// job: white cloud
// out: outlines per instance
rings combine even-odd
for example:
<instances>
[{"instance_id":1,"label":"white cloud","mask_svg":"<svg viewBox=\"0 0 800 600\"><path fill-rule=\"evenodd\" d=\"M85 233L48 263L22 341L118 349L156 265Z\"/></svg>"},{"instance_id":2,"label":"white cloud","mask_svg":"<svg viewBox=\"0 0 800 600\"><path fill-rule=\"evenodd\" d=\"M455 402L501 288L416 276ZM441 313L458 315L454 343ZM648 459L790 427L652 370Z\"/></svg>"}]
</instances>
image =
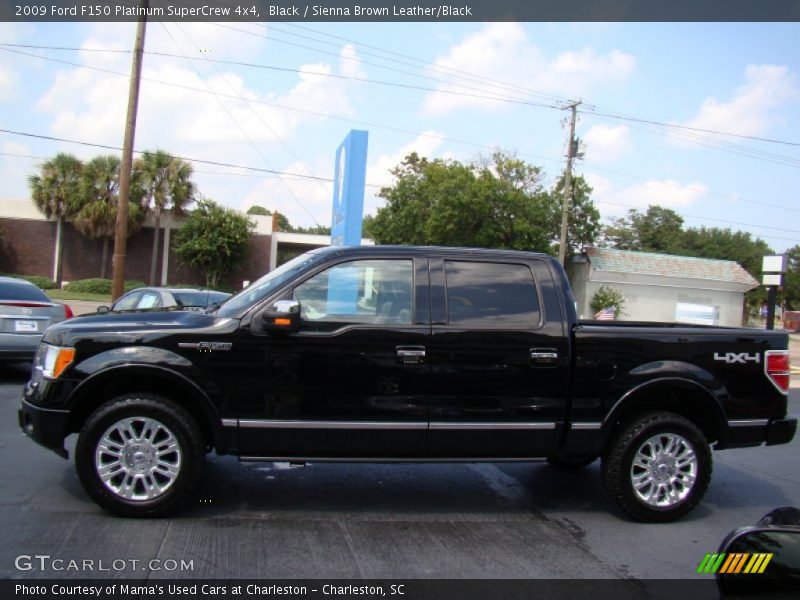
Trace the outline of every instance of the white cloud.
<instances>
[{"instance_id":1,"label":"white cloud","mask_svg":"<svg viewBox=\"0 0 800 600\"><path fill-rule=\"evenodd\" d=\"M20 67L19 62L25 60L21 55L8 51L0 52L0 102L16 98L21 88L21 79L18 71L12 67ZM30 24L22 23L0 23L0 40L6 43L18 43L34 32L34 28ZM9 50L18 50L11 47Z\"/></svg>"},{"instance_id":2,"label":"white cloud","mask_svg":"<svg viewBox=\"0 0 800 600\"><path fill-rule=\"evenodd\" d=\"M612 187L607 180L595 175L587 175L588 182L594 187L593 198L604 216L616 216L625 214L631 208L646 210L649 205L657 205L675 210L691 205L706 195L709 191L709 187L701 182L682 183L673 179L651 180L616 191Z\"/></svg>"},{"instance_id":3,"label":"white cloud","mask_svg":"<svg viewBox=\"0 0 800 600\"><path fill-rule=\"evenodd\" d=\"M412 141L387 154L383 154L374 159L368 161L366 181L371 185L388 186L394 183L395 177L389 172L399 165L407 155L415 152L422 157L432 157L436 149L441 146L444 134L431 130L424 132Z\"/></svg>"},{"instance_id":4,"label":"white cloud","mask_svg":"<svg viewBox=\"0 0 800 600\"><path fill-rule=\"evenodd\" d=\"M487 80L483 82L467 82L454 78L453 83L441 84L439 90L482 95L526 98L525 92L516 92L488 80L500 81L562 97L571 97L588 93L602 85L612 85L624 82L635 68L635 58L617 49L605 54L598 54L591 48L564 52L548 58L529 38L519 23L491 23L454 46L443 56L438 57L431 72L440 78L449 70L466 71ZM454 109L466 107L496 107L501 105L500 101L436 92L431 92L424 98L423 109L430 114L440 114ZM464 87L474 88L467 91Z\"/></svg>"},{"instance_id":5,"label":"white cloud","mask_svg":"<svg viewBox=\"0 0 800 600\"><path fill-rule=\"evenodd\" d=\"M329 225L331 220L332 200L332 183L316 180L285 176L265 178L246 195L241 207L243 210L255 204L263 206L273 211L277 211L285 215L294 226L307 226L316 224ZM315 176L332 177L333 171L333 160L320 157L309 166L297 161L284 170L289 173L308 174L310 169Z\"/></svg>"},{"instance_id":6,"label":"white cloud","mask_svg":"<svg viewBox=\"0 0 800 600\"><path fill-rule=\"evenodd\" d=\"M0 64L0 101L4 101L12 99L16 96L19 91L20 85L20 79L16 71L5 65Z\"/></svg>"},{"instance_id":7,"label":"white cloud","mask_svg":"<svg viewBox=\"0 0 800 600\"><path fill-rule=\"evenodd\" d=\"M745 83L737 89L733 97L727 101L721 101L714 97L709 97L704 100L696 116L681 124L691 127L736 133L742 135L763 135L773 126L780 123L780 116L776 110L788 101L797 97L796 75L785 66L771 65L749 65L745 71Z\"/></svg>"},{"instance_id":8,"label":"white cloud","mask_svg":"<svg viewBox=\"0 0 800 600\"><path fill-rule=\"evenodd\" d=\"M323 76L335 72L329 64L319 63L300 66L296 81L289 89L279 91L266 88L268 79L260 78L250 82L234 71L217 67L212 72L204 61L193 61L194 67L179 59L146 60L144 64L137 122L137 147L168 147L173 151L208 156L208 144L216 144L214 155L226 152L226 159L252 157L254 151L246 137L259 146L259 150L285 142L302 123L324 120L314 112L343 116L353 114L352 97L360 83ZM49 90L39 99L36 108L52 117L51 131L62 137L83 139L111 145L121 145L122 127L127 107L128 79L82 68L58 71ZM339 72L358 73L361 66L353 48L344 47ZM107 55L103 67L124 73L129 69L130 54ZM84 47L118 47L118 42L99 37L85 41ZM84 60L95 64L94 53L85 53ZM309 112L289 111L270 104L294 108ZM153 80L174 84L168 87ZM218 95L202 93L210 89ZM248 102L228 96L246 98Z\"/></svg>"},{"instance_id":9,"label":"white cloud","mask_svg":"<svg viewBox=\"0 0 800 600\"><path fill-rule=\"evenodd\" d=\"M40 161L33 161L23 156L31 155L31 149L28 145L11 140L0 143L0 181L5 182L4 188L1 193L9 195L9 188L16 189L16 186L9 185L10 182L15 182L21 180L21 174L25 174L32 173L35 167ZM19 194L27 195L27 185L26 183ZM24 155L22 156L5 156L7 155Z\"/></svg>"},{"instance_id":10,"label":"white cloud","mask_svg":"<svg viewBox=\"0 0 800 600\"><path fill-rule=\"evenodd\" d=\"M630 131L628 127L623 125L618 126L594 125L587 133L582 136L582 140L586 145L585 153L587 160L597 163L614 162L631 149Z\"/></svg>"},{"instance_id":11,"label":"white cloud","mask_svg":"<svg viewBox=\"0 0 800 600\"><path fill-rule=\"evenodd\" d=\"M347 77L360 78L365 78L366 76L362 68L361 60L357 55L355 48L352 44L346 44L342 49L340 53L340 68L341 74Z\"/></svg>"}]
</instances>

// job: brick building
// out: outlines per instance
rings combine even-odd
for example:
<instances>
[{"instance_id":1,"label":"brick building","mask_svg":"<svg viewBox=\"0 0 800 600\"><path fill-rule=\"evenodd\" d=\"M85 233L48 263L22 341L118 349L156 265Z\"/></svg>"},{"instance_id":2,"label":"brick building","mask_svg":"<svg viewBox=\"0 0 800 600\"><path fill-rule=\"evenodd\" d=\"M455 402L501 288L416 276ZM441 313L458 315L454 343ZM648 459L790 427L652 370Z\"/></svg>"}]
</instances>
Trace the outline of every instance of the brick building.
<instances>
[{"instance_id":1,"label":"brick building","mask_svg":"<svg viewBox=\"0 0 800 600\"><path fill-rule=\"evenodd\" d=\"M0 200L0 227L2 231L2 245L0 249L0 272L54 277L54 250L56 222L45 218L29 200ZM63 230L62 280L66 282L100 276L103 240L92 240L83 236L69 223L65 223ZM270 270L271 254L277 247L273 235L271 217L251 216L256 223L247 259L239 269L229 275L226 282L231 288L240 289L243 281L253 281ZM157 282L162 285L186 284L205 285L205 274L183 264L174 251L174 232L181 224L168 214L161 218L161 240L157 262ZM154 230L152 220L148 218L142 228L127 240L126 279L148 282L149 278ZM110 278L112 271L113 239L108 250L106 277Z\"/></svg>"}]
</instances>

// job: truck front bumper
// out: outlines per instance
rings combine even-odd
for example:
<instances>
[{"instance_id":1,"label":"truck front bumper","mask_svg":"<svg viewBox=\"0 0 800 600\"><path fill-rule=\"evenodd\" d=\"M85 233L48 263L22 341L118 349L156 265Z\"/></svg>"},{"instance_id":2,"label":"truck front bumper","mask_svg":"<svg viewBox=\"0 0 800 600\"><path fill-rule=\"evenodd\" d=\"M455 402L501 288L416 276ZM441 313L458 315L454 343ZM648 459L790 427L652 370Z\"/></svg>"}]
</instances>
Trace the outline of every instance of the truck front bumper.
<instances>
[{"instance_id":1,"label":"truck front bumper","mask_svg":"<svg viewBox=\"0 0 800 600\"><path fill-rule=\"evenodd\" d=\"M67 434L67 429L70 412L65 410L46 409L34 405L23 399L18 412L19 424L24 434L43 446L55 452L64 458L68 458L68 453L64 448L64 440Z\"/></svg>"}]
</instances>

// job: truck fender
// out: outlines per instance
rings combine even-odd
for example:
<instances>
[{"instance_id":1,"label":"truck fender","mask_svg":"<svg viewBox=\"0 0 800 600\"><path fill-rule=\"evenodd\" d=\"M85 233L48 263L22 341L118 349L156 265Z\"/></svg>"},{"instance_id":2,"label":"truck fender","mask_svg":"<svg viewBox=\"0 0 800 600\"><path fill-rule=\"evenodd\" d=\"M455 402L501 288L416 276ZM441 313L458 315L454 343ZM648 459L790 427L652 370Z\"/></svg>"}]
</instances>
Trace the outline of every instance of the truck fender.
<instances>
[{"instance_id":1,"label":"truck fender","mask_svg":"<svg viewBox=\"0 0 800 600\"><path fill-rule=\"evenodd\" d=\"M603 421L601 428L603 447L621 414L635 404L647 408L650 392L658 390L683 388L695 392L699 392L698 397L703 398L701 408L710 420L710 424L718 432L723 432L728 425L722 402L729 397L724 384L706 370L691 364L678 361L658 361L637 367L629 372L629 377L641 380L628 389L616 400ZM651 408L658 410L669 410L669 407L654 403Z\"/></svg>"},{"instance_id":2,"label":"truck fender","mask_svg":"<svg viewBox=\"0 0 800 600\"><path fill-rule=\"evenodd\" d=\"M158 393L158 389L152 388L152 382L159 381L167 383L182 391L185 397L191 398L193 406L187 408L198 408L205 422L200 424L212 436L214 445L218 451L223 451L229 444L225 437L217 409L205 391L189 378L169 368L145 363L121 363L114 361L111 365L93 372L77 386L70 396L69 407L72 413L79 419L85 418L94 408L91 392L122 377L134 376L138 379L150 383L150 391ZM173 355L188 364L191 364L185 358ZM97 358L114 352L113 350L93 358ZM160 349L150 348L155 351ZM99 361L107 364L107 361Z\"/></svg>"}]
</instances>

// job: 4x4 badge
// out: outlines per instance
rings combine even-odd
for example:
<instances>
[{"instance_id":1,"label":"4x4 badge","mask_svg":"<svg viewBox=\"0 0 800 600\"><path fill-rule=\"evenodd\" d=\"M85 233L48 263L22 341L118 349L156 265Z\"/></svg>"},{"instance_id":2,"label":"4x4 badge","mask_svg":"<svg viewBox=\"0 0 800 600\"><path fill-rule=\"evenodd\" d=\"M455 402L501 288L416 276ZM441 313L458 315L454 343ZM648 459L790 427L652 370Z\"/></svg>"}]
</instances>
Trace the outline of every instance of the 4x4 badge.
<instances>
[{"instance_id":1,"label":"4x4 badge","mask_svg":"<svg viewBox=\"0 0 800 600\"><path fill-rule=\"evenodd\" d=\"M201 352L222 351L229 351L232 347L232 343L226 342L199 342L197 343L178 343L178 348L186 348L197 349Z\"/></svg>"},{"instance_id":2,"label":"4x4 badge","mask_svg":"<svg viewBox=\"0 0 800 600\"><path fill-rule=\"evenodd\" d=\"M724 362L727 364L745 364L748 362L760 363L760 356L758 353L754 354L729 352L722 354L715 352L714 355L714 360Z\"/></svg>"}]
</instances>

